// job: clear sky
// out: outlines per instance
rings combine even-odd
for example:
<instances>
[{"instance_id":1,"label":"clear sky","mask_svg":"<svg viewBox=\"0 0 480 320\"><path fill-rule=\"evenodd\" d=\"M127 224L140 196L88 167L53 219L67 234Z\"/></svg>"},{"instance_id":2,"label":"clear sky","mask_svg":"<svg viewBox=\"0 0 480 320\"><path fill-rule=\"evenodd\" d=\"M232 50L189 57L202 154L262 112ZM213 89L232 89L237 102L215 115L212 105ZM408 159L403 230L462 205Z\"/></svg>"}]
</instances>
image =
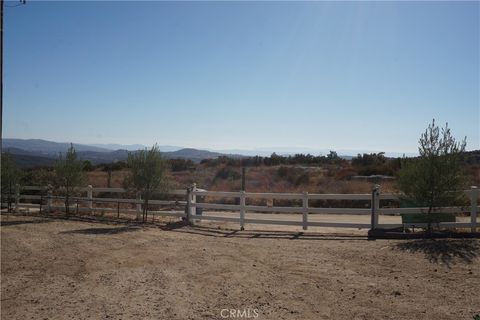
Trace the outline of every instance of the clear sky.
<instances>
[{"instance_id":1,"label":"clear sky","mask_svg":"<svg viewBox=\"0 0 480 320\"><path fill-rule=\"evenodd\" d=\"M468 136L468 149L480 149L480 2L243 2L31 2L23 6L5 9L5 70L4 137L39 138L63 142L92 143L154 143L213 149L273 147L298 147L416 152L419 135L434 117L440 124L448 121L456 137Z\"/></svg>"}]
</instances>

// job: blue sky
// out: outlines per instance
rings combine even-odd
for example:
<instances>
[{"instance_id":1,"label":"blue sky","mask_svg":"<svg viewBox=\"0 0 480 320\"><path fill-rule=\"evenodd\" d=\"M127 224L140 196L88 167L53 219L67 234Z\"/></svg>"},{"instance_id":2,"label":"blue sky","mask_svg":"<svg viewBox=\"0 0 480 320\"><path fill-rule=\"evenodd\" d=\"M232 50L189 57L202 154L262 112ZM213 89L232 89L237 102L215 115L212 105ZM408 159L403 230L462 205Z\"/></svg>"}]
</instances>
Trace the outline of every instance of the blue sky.
<instances>
[{"instance_id":1,"label":"blue sky","mask_svg":"<svg viewBox=\"0 0 480 320\"><path fill-rule=\"evenodd\" d=\"M5 68L4 137L41 138L56 141L86 143L154 143L217 149L276 147L305 147L317 149L353 149L406 152L416 151L419 135L434 117L440 124L448 121L455 136L468 136L468 149L480 149L480 2L288 2L32 2L26 5L5 10Z\"/></svg>"}]
</instances>

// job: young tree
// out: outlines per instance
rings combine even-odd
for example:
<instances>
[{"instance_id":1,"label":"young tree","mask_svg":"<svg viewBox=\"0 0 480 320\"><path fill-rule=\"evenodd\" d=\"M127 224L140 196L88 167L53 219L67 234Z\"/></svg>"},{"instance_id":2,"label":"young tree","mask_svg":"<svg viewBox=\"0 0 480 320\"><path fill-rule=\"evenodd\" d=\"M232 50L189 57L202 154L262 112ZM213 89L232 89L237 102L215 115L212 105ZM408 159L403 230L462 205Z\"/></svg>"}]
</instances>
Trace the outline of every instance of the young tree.
<instances>
[{"instance_id":1,"label":"young tree","mask_svg":"<svg viewBox=\"0 0 480 320\"><path fill-rule=\"evenodd\" d=\"M84 162L78 159L76 152L72 144L65 155L60 154L56 162L54 170L55 174L55 183L56 187L62 188L64 192L65 196L65 202L66 214L69 215L70 198L85 181L85 176L83 170Z\"/></svg>"},{"instance_id":2,"label":"young tree","mask_svg":"<svg viewBox=\"0 0 480 320\"><path fill-rule=\"evenodd\" d=\"M7 153L3 153L1 159L1 191L2 195L7 195L8 211L11 212L12 195L16 190L16 185L20 183L22 176L22 172L16 165L12 156Z\"/></svg>"},{"instance_id":3,"label":"young tree","mask_svg":"<svg viewBox=\"0 0 480 320\"><path fill-rule=\"evenodd\" d=\"M124 183L127 188L140 192L144 203L142 221L147 220L148 210L148 204L154 192L164 192L168 190L168 179L167 175L168 165L167 161L163 159L160 153L159 147L155 144L150 150L142 150L128 154L127 164L130 169L130 174L125 179Z\"/></svg>"},{"instance_id":4,"label":"young tree","mask_svg":"<svg viewBox=\"0 0 480 320\"><path fill-rule=\"evenodd\" d=\"M433 209L437 207L457 205L462 204L465 196L463 191L467 185L468 180L465 174L462 159L466 145L466 138L459 142L453 137L447 123L443 129L435 125L435 119L432 122L421 136L419 142L419 157L415 159L404 160L402 167L399 172L398 183L398 187L403 193L403 200L413 205L421 207L428 207L428 215L432 213Z\"/></svg>"}]
</instances>

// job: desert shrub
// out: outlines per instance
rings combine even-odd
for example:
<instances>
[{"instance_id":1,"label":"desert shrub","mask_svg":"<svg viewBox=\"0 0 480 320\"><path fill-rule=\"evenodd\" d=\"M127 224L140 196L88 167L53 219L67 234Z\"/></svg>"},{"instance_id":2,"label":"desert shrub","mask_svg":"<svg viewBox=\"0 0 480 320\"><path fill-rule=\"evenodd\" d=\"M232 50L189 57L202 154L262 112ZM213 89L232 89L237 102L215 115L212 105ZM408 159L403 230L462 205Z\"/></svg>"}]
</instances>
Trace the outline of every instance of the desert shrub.
<instances>
[{"instance_id":1,"label":"desert shrub","mask_svg":"<svg viewBox=\"0 0 480 320\"><path fill-rule=\"evenodd\" d=\"M304 173L297 177L294 184L296 185L294 186L307 185L308 185L310 181L310 175L306 172L304 172Z\"/></svg>"},{"instance_id":2,"label":"desert shrub","mask_svg":"<svg viewBox=\"0 0 480 320\"><path fill-rule=\"evenodd\" d=\"M116 162L108 163L102 163L95 166L94 167L93 169L99 169L106 172L111 171L117 171L126 169L128 167L126 162L124 161L114 161Z\"/></svg>"},{"instance_id":3,"label":"desert shrub","mask_svg":"<svg viewBox=\"0 0 480 320\"><path fill-rule=\"evenodd\" d=\"M218 171L214 179L215 180L219 179L226 180L237 180L241 178L241 174L232 168L227 166L225 166Z\"/></svg>"},{"instance_id":4,"label":"desert shrub","mask_svg":"<svg viewBox=\"0 0 480 320\"><path fill-rule=\"evenodd\" d=\"M89 172L89 171L93 171L94 168L91 162L92 161L86 160L84 160L83 163L83 170Z\"/></svg>"},{"instance_id":5,"label":"desert shrub","mask_svg":"<svg viewBox=\"0 0 480 320\"><path fill-rule=\"evenodd\" d=\"M337 172L335 174L335 179L340 180L350 180L351 177L357 175L358 175L358 171L351 167L344 167L346 168L342 168Z\"/></svg>"},{"instance_id":6,"label":"desert shrub","mask_svg":"<svg viewBox=\"0 0 480 320\"><path fill-rule=\"evenodd\" d=\"M263 157L257 156L253 156L255 157L246 157L241 159L241 165L245 167L252 166L259 166L263 164Z\"/></svg>"},{"instance_id":7,"label":"desert shrub","mask_svg":"<svg viewBox=\"0 0 480 320\"><path fill-rule=\"evenodd\" d=\"M470 166L468 169L469 176L473 177L472 178L472 184L476 186L479 186L480 184L480 165L473 165L475 166Z\"/></svg>"},{"instance_id":8,"label":"desert shrub","mask_svg":"<svg viewBox=\"0 0 480 320\"><path fill-rule=\"evenodd\" d=\"M380 165L386 162L386 157L384 156L384 152L379 152L381 153L374 153L368 154L364 153L363 155L358 153L357 157L352 158L351 162L353 166L373 166Z\"/></svg>"},{"instance_id":9,"label":"desert shrub","mask_svg":"<svg viewBox=\"0 0 480 320\"><path fill-rule=\"evenodd\" d=\"M41 186L45 186L54 182L54 172L52 168L36 168L34 169L24 170L24 173L22 179L22 184L26 185Z\"/></svg>"},{"instance_id":10,"label":"desert shrub","mask_svg":"<svg viewBox=\"0 0 480 320\"><path fill-rule=\"evenodd\" d=\"M283 180L284 180L292 184L297 186L301 184L308 183L309 180L308 173L304 173L302 169L297 168L290 166L280 166L277 171L277 176Z\"/></svg>"},{"instance_id":11,"label":"desert shrub","mask_svg":"<svg viewBox=\"0 0 480 320\"><path fill-rule=\"evenodd\" d=\"M113 171L117 171L126 169L128 167L127 162L123 161L118 161L110 164L112 172Z\"/></svg>"},{"instance_id":12,"label":"desert shrub","mask_svg":"<svg viewBox=\"0 0 480 320\"><path fill-rule=\"evenodd\" d=\"M192 160L186 159L182 159L178 158L180 159L171 159L167 161L171 164L170 165L171 169L173 172L184 171L194 167L194 164Z\"/></svg>"},{"instance_id":13,"label":"desert shrub","mask_svg":"<svg viewBox=\"0 0 480 320\"><path fill-rule=\"evenodd\" d=\"M352 166L357 170L359 175L363 175L367 176L372 175L387 175L392 176L396 174L400 168L401 164L401 159L397 158L393 159L385 157L383 152L378 153L364 154L363 155L359 154L354 158L351 161Z\"/></svg>"},{"instance_id":14,"label":"desert shrub","mask_svg":"<svg viewBox=\"0 0 480 320\"><path fill-rule=\"evenodd\" d=\"M286 166L280 166L277 171L277 175L281 178L285 178L286 177L290 174L291 168Z\"/></svg>"}]
</instances>

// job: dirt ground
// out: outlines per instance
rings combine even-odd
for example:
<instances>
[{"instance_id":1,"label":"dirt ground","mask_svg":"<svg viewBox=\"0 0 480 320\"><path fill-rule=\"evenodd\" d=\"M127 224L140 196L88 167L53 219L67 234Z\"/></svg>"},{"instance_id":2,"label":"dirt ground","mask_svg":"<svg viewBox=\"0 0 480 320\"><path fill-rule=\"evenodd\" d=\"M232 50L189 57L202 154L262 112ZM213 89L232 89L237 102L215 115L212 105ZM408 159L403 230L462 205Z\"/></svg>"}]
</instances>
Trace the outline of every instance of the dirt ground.
<instances>
[{"instance_id":1,"label":"dirt ground","mask_svg":"<svg viewBox=\"0 0 480 320\"><path fill-rule=\"evenodd\" d=\"M471 319L480 312L480 240L368 240L364 235L263 230L238 231L226 230L211 223L188 227L177 225L142 226L122 224L112 224L19 216L1 217L1 319L8 319L410 319Z\"/></svg>"}]
</instances>

